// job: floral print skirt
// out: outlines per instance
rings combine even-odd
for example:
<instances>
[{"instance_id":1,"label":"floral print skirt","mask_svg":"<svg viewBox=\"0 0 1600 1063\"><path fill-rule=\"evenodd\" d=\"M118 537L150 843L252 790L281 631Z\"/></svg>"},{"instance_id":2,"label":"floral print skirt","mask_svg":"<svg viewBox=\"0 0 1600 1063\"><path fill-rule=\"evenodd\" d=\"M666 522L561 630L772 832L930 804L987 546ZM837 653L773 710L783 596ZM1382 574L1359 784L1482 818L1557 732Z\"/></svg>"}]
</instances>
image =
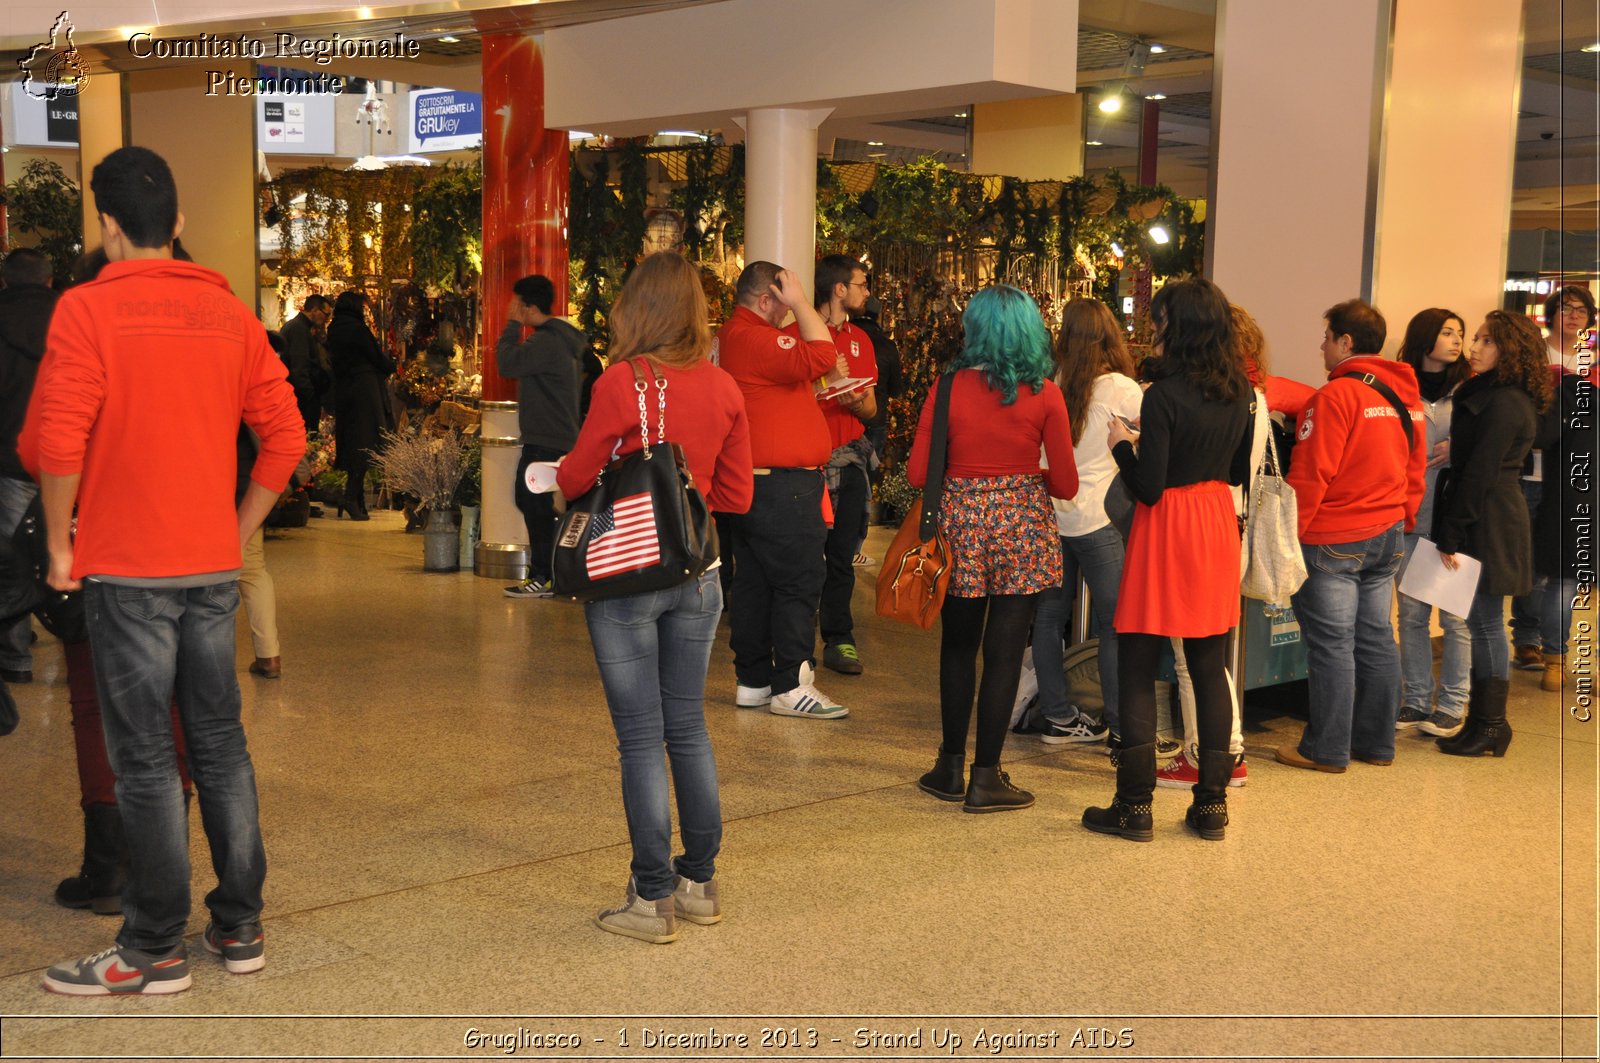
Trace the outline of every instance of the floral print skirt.
<instances>
[{"instance_id":1,"label":"floral print skirt","mask_svg":"<svg viewBox=\"0 0 1600 1063\"><path fill-rule=\"evenodd\" d=\"M1061 585L1063 560L1054 515L1042 474L1023 474L996 477L946 478L939 523L951 553L952 571L947 594L964 598L1035 593Z\"/></svg>"}]
</instances>

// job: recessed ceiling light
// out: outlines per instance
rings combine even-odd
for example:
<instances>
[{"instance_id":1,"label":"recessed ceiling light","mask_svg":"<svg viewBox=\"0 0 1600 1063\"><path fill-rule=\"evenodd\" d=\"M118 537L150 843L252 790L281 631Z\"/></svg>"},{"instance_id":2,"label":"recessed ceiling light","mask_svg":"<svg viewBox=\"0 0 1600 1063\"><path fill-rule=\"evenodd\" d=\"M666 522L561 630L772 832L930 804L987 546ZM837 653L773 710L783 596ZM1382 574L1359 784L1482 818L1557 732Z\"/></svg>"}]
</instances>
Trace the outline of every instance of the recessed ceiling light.
<instances>
[{"instance_id":1,"label":"recessed ceiling light","mask_svg":"<svg viewBox=\"0 0 1600 1063\"><path fill-rule=\"evenodd\" d=\"M873 152L868 154L868 158L882 158L886 157L886 152Z\"/></svg>"},{"instance_id":2,"label":"recessed ceiling light","mask_svg":"<svg viewBox=\"0 0 1600 1063\"><path fill-rule=\"evenodd\" d=\"M446 35L437 39L441 43L450 44L459 43L460 39L454 36Z\"/></svg>"},{"instance_id":3,"label":"recessed ceiling light","mask_svg":"<svg viewBox=\"0 0 1600 1063\"><path fill-rule=\"evenodd\" d=\"M1145 100L1156 101L1163 100L1167 98L1166 94L1160 93L1153 93L1144 96Z\"/></svg>"},{"instance_id":4,"label":"recessed ceiling light","mask_svg":"<svg viewBox=\"0 0 1600 1063\"><path fill-rule=\"evenodd\" d=\"M880 141L867 141L868 146L873 146L875 147L884 146L884 142Z\"/></svg>"},{"instance_id":5,"label":"recessed ceiling light","mask_svg":"<svg viewBox=\"0 0 1600 1063\"><path fill-rule=\"evenodd\" d=\"M1084 143L1089 147L1095 147L1104 146L1104 142L1099 140L1089 140Z\"/></svg>"},{"instance_id":6,"label":"recessed ceiling light","mask_svg":"<svg viewBox=\"0 0 1600 1063\"><path fill-rule=\"evenodd\" d=\"M1151 44L1148 51L1152 54L1160 54L1166 52L1167 50L1162 44Z\"/></svg>"},{"instance_id":7,"label":"recessed ceiling light","mask_svg":"<svg viewBox=\"0 0 1600 1063\"><path fill-rule=\"evenodd\" d=\"M959 112L954 115L954 117L959 118L968 118L968 112Z\"/></svg>"},{"instance_id":8,"label":"recessed ceiling light","mask_svg":"<svg viewBox=\"0 0 1600 1063\"><path fill-rule=\"evenodd\" d=\"M1587 53L1595 53L1600 52L1600 41L1583 47L1580 51Z\"/></svg>"},{"instance_id":9,"label":"recessed ceiling light","mask_svg":"<svg viewBox=\"0 0 1600 1063\"><path fill-rule=\"evenodd\" d=\"M1102 113L1112 114L1120 111L1123 105L1123 101L1120 94L1106 95L1099 101L1098 108Z\"/></svg>"}]
</instances>

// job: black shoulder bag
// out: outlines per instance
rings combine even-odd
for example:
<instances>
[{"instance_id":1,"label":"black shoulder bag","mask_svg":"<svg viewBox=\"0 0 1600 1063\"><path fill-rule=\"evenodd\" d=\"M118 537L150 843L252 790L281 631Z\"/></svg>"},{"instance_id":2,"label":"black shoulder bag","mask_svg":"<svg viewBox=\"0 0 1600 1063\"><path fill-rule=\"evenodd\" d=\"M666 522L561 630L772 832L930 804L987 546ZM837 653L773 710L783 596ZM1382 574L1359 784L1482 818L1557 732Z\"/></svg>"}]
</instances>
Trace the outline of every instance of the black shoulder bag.
<instances>
[{"instance_id":1,"label":"black shoulder bag","mask_svg":"<svg viewBox=\"0 0 1600 1063\"><path fill-rule=\"evenodd\" d=\"M640 357L632 360L639 409L642 449L609 463L588 492L569 503L558 530L551 560L552 584L556 594L589 601L636 595L675 587L705 572L719 557L718 540L706 501L696 487L681 446L665 441L666 380L650 366L657 394L658 422L655 445L651 443L646 400L651 386Z\"/></svg>"}]
</instances>

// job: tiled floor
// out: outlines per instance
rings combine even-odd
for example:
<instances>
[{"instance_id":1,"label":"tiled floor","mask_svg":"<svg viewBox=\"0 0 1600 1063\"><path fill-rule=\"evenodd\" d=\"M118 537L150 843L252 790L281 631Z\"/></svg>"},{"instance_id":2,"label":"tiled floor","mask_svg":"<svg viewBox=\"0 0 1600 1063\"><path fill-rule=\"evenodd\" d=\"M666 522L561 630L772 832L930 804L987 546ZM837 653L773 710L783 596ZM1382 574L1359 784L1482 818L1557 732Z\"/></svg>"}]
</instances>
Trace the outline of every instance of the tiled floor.
<instances>
[{"instance_id":1,"label":"tiled floor","mask_svg":"<svg viewBox=\"0 0 1600 1063\"><path fill-rule=\"evenodd\" d=\"M44 967L109 945L117 920L59 909L49 899L56 880L76 868L81 836L61 649L43 637L31 686L15 688L24 725L0 745L0 1056L505 1058L501 1037L523 1030L518 1057L992 1055L989 1038L1020 1034L1004 1054L1091 1055L1107 1039L1127 1057L1595 1056L1596 723L1578 723L1531 672L1513 676L1515 741L1507 758L1460 761L1407 734L1393 768L1356 765L1340 777L1275 765L1270 750L1299 732L1295 718L1251 716L1249 787L1231 792L1228 840L1202 843L1180 827L1187 793L1158 790L1156 843L1141 846L1084 832L1077 817L1112 792L1106 757L1013 736L1005 758L1015 780L1040 796L1032 811L972 817L915 789L937 746L936 637L871 618L872 568L857 593L865 676L821 680L853 713L841 722L796 720L734 709L726 646L714 655L708 708L728 829L719 874L728 918L715 928L685 925L678 943L653 947L597 931L592 913L621 896L628 860L612 736L578 607L553 601L507 601L494 580L421 572L422 540L401 534L398 515L378 513L369 525L323 519L268 542L284 637L282 680L246 676L248 641L241 631L240 669L268 852L266 970L231 977L191 939L195 989L170 998L76 1001L39 990ZM209 863L197 829L194 934L202 929ZM539 1039L558 1030L581 1034L582 1048L552 1048ZM748 1050L718 1048L711 1030L751 1038ZM651 1031L701 1035L688 1050ZM867 551L880 557L888 536L876 529Z\"/></svg>"}]
</instances>

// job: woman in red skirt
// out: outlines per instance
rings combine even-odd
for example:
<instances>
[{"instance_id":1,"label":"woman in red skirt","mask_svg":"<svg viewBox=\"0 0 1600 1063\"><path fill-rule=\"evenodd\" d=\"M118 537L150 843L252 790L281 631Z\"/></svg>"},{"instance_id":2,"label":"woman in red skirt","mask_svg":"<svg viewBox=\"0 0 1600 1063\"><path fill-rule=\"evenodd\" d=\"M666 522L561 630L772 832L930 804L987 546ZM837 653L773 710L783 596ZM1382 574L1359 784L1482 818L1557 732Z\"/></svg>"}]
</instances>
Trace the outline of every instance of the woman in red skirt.
<instances>
[{"instance_id":1,"label":"woman in red skirt","mask_svg":"<svg viewBox=\"0 0 1600 1063\"><path fill-rule=\"evenodd\" d=\"M1185 822L1205 839L1221 840L1227 822L1226 789L1234 763L1228 752L1232 710L1225 668L1227 633L1239 622L1240 534L1229 485L1245 483L1249 473L1253 394L1236 351L1229 304L1219 288L1201 278L1164 286L1151 303L1155 356L1145 363L1144 376L1154 382L1144 396L1138 433L1113 420L1107 437L1114 457L1137 502L1114 623L1118 636L1119 705L1123 744L1117 756L1117 791L1111 807L1086 809L1082 821L1089 829L1137 841L1152 840L1152 798L1155 785L1155 676L1163 648L1170 638L1180 638L1194 684L1199 736L1199 779Z\"/></svg>"},{"instance_id":2,"label":"woman in red skirt","mask_svg":"<svg viewBox=\"0 0 1600 1063\"><path fill-rule=\"evenodd\" d=\"M1078 487L1068 414L1061 391L1054 381L1049 335L1034 300L1017 288L998 284L974 295L963 317L964 349L952 363L945 480L938 522L950 549L951 575L941 613L940 692L943 739L934 768L919 780L920 789L943 800L962 801L965 812L987 813L1031 807L1034 795L1011 784L999 763L1029 629L1041 591L1061 585L1062 559L1050 497L1073 498ZM924 403L907 469L911 485L921 487L927 478L937 386ZM964 777L965 747L976 694L977 728L970 782ZM981 686L977 680L977 658L981 646L984 662ZM1041 445L1050 467L1041 471Z\"/></svg>"}]
</instances>

